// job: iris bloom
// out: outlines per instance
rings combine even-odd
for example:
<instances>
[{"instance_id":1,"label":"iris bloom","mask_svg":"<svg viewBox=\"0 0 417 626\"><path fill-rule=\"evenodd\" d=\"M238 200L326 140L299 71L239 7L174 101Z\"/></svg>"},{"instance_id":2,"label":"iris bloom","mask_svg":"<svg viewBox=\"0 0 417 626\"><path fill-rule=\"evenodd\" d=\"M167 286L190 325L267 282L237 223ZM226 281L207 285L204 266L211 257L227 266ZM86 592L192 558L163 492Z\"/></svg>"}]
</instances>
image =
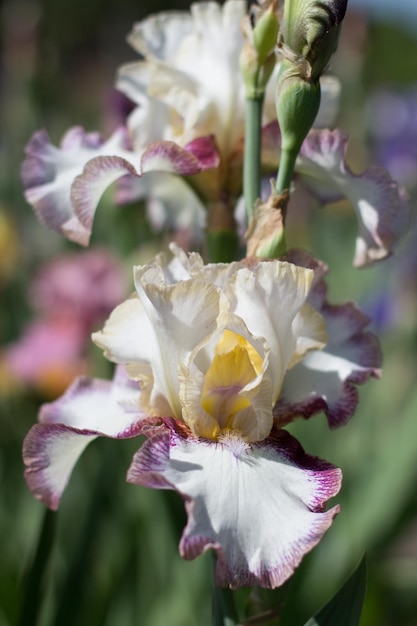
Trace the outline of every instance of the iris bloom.
<instances>
[{"instance_id":1,"label":"iris bloom","mask_svg":"<svg viewBox=\"0 0 417 626\"><path fill-rule=\"evenodd\" d=\"M244 0L229 0L222 6L214 2L202 2L191 5L191 12L166 12L151 16L135 25L127 40L143 59L120 68L116 86L136 104L127 121L126 127L120 128L104 143L96 133L86 133L82 128L72 128L65 136L59 148L52 145L45 131L36 132L26 148L27 157L21 169L26 198L45 225L84 245L88 243L96 208L103 192L111 183L123 177L124 181L117 198L123 203L145 196L152 222L159 228L164 224L177 230L191 226L199 233L206 222L206 205L219 205L231 213L241 192L244 131L245 91L239 68L239 58L243 43L240 23L247 11ZM356 212L360 226L354 264L363 265L388 255L407 225L407 206L396 185L382 168L373 167L358 175L353 174L345 162L346 137L337 131L315 130L306 140L302 156L296 166L311 190L324 202L348 198ZM268 175L275 171L279 161L279 140L275 115L274 75L267 88L263 118L264 132L263 167ZM320 128L332 125L337 111L339 91L337 81L322 76L322 106L315 125Z\"/></svg>"},{"instance_id":2,"label":"iris bloom","mask_svg":"<svg viewBox=\"0 0 417 626\"><path fill-rule=\"evenodd\" d=\"M73 467L84 448L97 436L124 438L144 434L148 438L135 455L127 476L128 482L160 489L174 489L184 498L188 519L180 544L180 555L190 560L210 548L217 552L217 583L234 587L245 585L278 586L289 577L302 558L321 539L339 509L337 505L326 511L324 504L340 490L341 472L329 463L307 455L296 440L281 425L299 415L309 416L324 409L332 426L347 420L357 406L353 385L378 373L380 357L376 339L364 331L366 321L353 306L331 307L325 302L324 267L304 254L294 252L292 262L248 260L227 265L204 265L199 254L187 254L173 246L173 259L160 255L151 263L134 269L136 292L114 310L103 329L92 338L118 366L113 382L79 378L60 399L41 408L40 422L32 428L23 445L27 481L35 496L56 509ZM325 316L334 335L326 336ZM311 298L324 315L306 301Z\"/></svg>"}]
</instances>

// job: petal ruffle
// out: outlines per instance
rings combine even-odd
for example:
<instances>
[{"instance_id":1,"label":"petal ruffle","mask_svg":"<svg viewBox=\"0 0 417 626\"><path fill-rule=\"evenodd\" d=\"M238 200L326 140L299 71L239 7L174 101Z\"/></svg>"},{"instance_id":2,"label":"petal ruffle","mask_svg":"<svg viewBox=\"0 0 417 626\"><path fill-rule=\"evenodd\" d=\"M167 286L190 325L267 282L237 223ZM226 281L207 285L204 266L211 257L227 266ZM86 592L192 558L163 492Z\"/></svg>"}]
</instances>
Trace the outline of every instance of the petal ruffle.
<instances>
[{"instance_id":1,"label":"petal ruffle","mask_svg":"<svg viewBox=\"0 0 417 626\"><path fill-rule=\"evenodd\" d=\"M75 464L86 446L98 436L105 436L115 438L130 438L139 434L139 425L145 416L138 409L139 389L119 370L112 382L81 377L75 380L63 396L54 402L42 406L39 416L40 423L34 425L26 437L23 446L23 457L26 468L25 478L34 496L42 501L50 508L56 510Z\"/></svg>"},{"instance_id":2,"label":"petal ruffle","mask_svg":"<svg viewBox=\"0 0 417 626\"><path fill-rule=\"evenodd\" d=\"M312 130L303 144L297 166L297 171L303 175L303 183L324 202L335 201L346 197L351 203L357 215L359 225L354 262L355 266L360 267L381 259L389 255L396 244L405 233L409 223L409 207L404 195L383 167L373 165L359 175L354 174L346 164L345 157L348 140L347 136L339 131Z\"/></svg>"},{"instance_id":3,"label":"petal ruffle","mask_svg":"<svg viewBox=\"0 0 417 626\"><path fill-rule=\"evenodd\" d=\"M327 500L338 493L341 481L341 471L325 462L305 454L298 442L286 431L275 431L264 441L250 445L232 434L215 443L192 437L183 426L173 420L165 420L166 428L157 429L136 454L128 473L128 481L139 485L177 490L185 500L188 517L188 522L180 542L180 553L184 558L192 559L211 548L217 552L218 560L216 572L217 584L224 586L236 587L258 585L263 587L274 588L284 583L299 564L304 555L318 543L339 510L338 506L324 510Z\"/></svg>"},{"instance_id":4,"label":"petal ruffle","mask_svg":"<svg viewBox=\"0 0 417 626\"><path fill-rule=\"evenodd\" d=\"M302 358L307 351L322 348L326 339L322 317L304 304L309 294L314 272L290 263L277 261L251 263L213 264L204 266L200 257L195 254L187 256L173 246L174 260L169 264L164 255L159 255L152 263L135 269L135 282L138 295L121 305L115 310L102 331L93 335L94 341L106 351L106 356L118 363L126 363L130 375L135 376L134 367L145 362L152 365L155 386L154 399L158 394L166 399L175 417L180 418L181 412L178 402L179 386L178 382L179 364L184 364L195 347L206 341L217 328L219 314L226 311L242 320L252 337L264 339L272 354L267 373L273 385L273 403L278 397L286 369Z\"/></svg>"},{"instance_id":5,"label":"petal ruffle","mask_svg":"<svg viewBox=\"0 0 417 626\"><path fill-rule=\"evenodd\" d=\"M328 268L303 251L291 251L285 256L290 261L315 270L316 277L309 300L324 318L328 335L328 342L324 349L319 352L310 352L285 375L280 398L274 408L274 417L281 426L299 416L307 418L321 411L327 415L330 427L337 427L347 422L353 414L358 403L358 392L355 385L364 383L371 377L379 378L382 358L378 338L366 329L370 321L352 302L342 305L329 305L326 300L326 285L322 279Z\"/></svg>"},{"instance_id":6,"label":"petal ruffle","mask_svg":"<svg viewBox=\"0 0 417 626\"><path fill-rule=\"evenodd\" d=\"M48 227L83 245L88 245L95 212L100 198L109 185L125 175L138 177L148 172L155 171L168 172L183 176L194 174L217 166L219 157L212 137L201 137L182 148L175 143L163 141L155 142L138 152L131 151L126 129L120 128L103 144L96 133L86 134L83 129L77 127L67 132L59 149L52 145L46 132L40 131L34 134L26 149L27 156L22 166L22 179L26 198L33 207L40 221Z\"/></svg>"},{"instance_id":7,"label":"petal ruffle","mask_svg":"<svg viewBox=\"0 0 417 626\"><path fill-rule=\"evenodd\" d=\"M191 281L183 280L175 284L166 284L163 269L156 258L154 263L135 268L135 281L138 294L116 308L102 331L94 334L92 339L104 350L107 357L116 362L126 364L130 375L135 377L139 376L144 363L151 365L153 377L152 406L159 415L158 407L170 406L170 414L180 418L178 369L196 346L215 330L220 309L220 300L218 290L206 280L198 279ZM162 415L167 415L166 408Z\"/></svg>"},{"instance_id":8,"label":"petal ruffle","mask_svg":"<svg viewBox=\"0 0 417 626\"><path fill-rule=\"evenodd\" d=\"M313 274L304 268L286 262L262 262L253 269L243 267L230 276L225 288L232 312L244 320L250 332L255 336L264 338L271 352L270 365L270 376L273 386L273 399L278 398L285 372L298 349L302 347L298 340L300 336L307 336L312 327L309 316L299 314L307 298L312 284ZM317 337L315 332L309 345L309 349L323 347L324 332ZM302 324L303 320L309 324ZM304 341L304 347L308 342Z\"/></svg>"},{"instance_id":9,"label":"petal ruffle","mask_svg":"<svg viewBox=\"0 0 417 626\"><path fill-rule=\"evenodd\" d=\"M76 213L74 203L71 197L71 190L74 179L82 173L84 167L92 158L109 154L128 159L127 138L125 129L121 128L117 130L107 142L103 143L97 133L87 133L80 127L74 127L65 134L58 149L52 145L46 132L42 130L37 132L33 135L26 148L26 158L22 165L21 176L27 201L32 205L39 220L47 227L83 245L87 245L90 237L90 231L81 222Z\"/></svg>"},{"instance_id":10,"label":"petal ruffle","mask_svg":"<svg viewBox=\"0 0 417 626\"><path fill-rule=\"evenodd\" d=\"M182 145L202 135L214 134L222 155L227 161L243 136L244 126L244 86L239 70L239 55L244 42L239 24L246 12L246 3L241 0L229 0L222 6L215 2L192 3L191 14L178 12L164 13L151 17L135 25L127 41L146 59L139 62L123 66L119 71L117 87L137 104L143 105L143 99L157 101L165 107L164 124L159 126L160 138L175 139ZM133 127L133 116L128 126Z\"/></svg>"}]
</instances>

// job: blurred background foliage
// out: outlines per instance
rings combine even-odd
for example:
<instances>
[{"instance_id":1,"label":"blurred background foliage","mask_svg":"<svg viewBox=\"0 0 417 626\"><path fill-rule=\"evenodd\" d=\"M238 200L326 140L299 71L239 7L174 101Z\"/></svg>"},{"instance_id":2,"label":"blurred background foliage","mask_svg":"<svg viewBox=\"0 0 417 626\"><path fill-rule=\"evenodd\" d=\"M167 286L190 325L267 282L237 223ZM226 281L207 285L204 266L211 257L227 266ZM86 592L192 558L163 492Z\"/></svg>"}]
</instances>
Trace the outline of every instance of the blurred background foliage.
<instances>
[{"instance_id":1,"label":"blurred background foliage","mask_svg":"<svg viewBox=\"0 0 417 626\"><path fill-rule=\"evenodd\" d=\"M123 477L139 441L95 441L84 454L73 475L58 516L45 513L45 508L33 499L24 482L21 455L22 439L36 419L39 404L57 397L74 371L109 377L109 367L86 339L75 361L49 364L42 378L21 378L11 371L4 356L36 319L49 316L34 303L33 284L41 268L66 254L83 254L78 248L45 229L36 220L23 197L19 176L24 146L35 129L46 127L55 144L69 126L77 124L108 134L121 119L120 104L111 85L118 65L136 58L124 40L133 23L149 13L170 8L188 8L189 2L154 0L5 0L1 6L0 124L0 510L0 625L80 626L193 626L211 623L212 556L208 554L190 563L180 560L177 546L186 517L177 494L149 490L125 484ZM395 256L373 268L359 271L351 267L356 225L348 207L341 203L333 207L308 207L302 194L295 198L289 220L289 243L306 247L330 265L329 292L331 302L357 301L372 318L384 351L383 381L370 381L360 392L359 410L347 427L329 433L323 416L292 428L309 453L321 456L343 468L342 512L322 542L304 561L291 583L276 591L239 592L239 602L248 604L248 614L266 606L277 607L287 598L282 624L300 625L330 597L367 551L369 580L362 626L417 626L417 347L416 236L414 228ZM397 21L376 10L368 15L364 0L355 0L348 11L340 44L331 69L343 82L342 105L338 125L350 134L349 161L354 171L360 171L374 161L382 164L404 185L415 207L417 178L417 17ZM118 210L106 195L94 226L92 248L109 251L122 274L126 296L131 288L131 264L145 261L166 242L148 228L141 204ZM107 311L101 310L91 322L98 329ZM42 575L42 563L50 541L54 543ZM39 341L37 359L47 348ZM38 599L41 607L37 621L34 610Z\"/></svg>"}]
</instances>

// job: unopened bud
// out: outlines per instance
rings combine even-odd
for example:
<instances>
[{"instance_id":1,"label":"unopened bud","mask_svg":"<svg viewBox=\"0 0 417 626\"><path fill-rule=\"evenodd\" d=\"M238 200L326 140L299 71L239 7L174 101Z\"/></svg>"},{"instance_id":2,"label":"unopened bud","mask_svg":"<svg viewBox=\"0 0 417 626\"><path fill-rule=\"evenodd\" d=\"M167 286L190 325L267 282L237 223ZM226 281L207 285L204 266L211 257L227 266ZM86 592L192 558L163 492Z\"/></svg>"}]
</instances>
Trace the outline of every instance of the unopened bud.
<instances>
[{"instance_id":1,"label":"unopened bud","mask_svg":"<svg viewBox=\"0 0 417 626\"><path fill-rule=\"evenodd\" d=\"M287 51L308 62L308 78L316 82L325 69L337 46L341 23L345 14L348 0L285 0L284 7L284 15L281 32L281 46L285 57Z\"/></svg>"},{"instance_id":2,"label":"unopened bud","mask_svg":"<svg viewBox=\"0 0 417 626\"><path fill-rule=\"evenodd\" d=\"M253 44L258 56L259 65L263 65L269 56L274 50L277 43L279 28L279 23L273 5L270 5L268 9L263 13L260 16L253 30Z\"/></svg>"},{"instance_id":3,"label":"unopened bud","mask_svg":"<svg viewBox=\"0 0 417 626\"><path fill-rule=\"evenodd\" d=\"M245 86L247 98L257 98L263 96L266 86L276 64L276 56L275 51L279 29L279 23L276 14L276 4L273 0L265 10L255 6L250 16L247 16L242 25L245 42L240 58L240 67Z\"/></svg>"},{"instance_id":4,"label":"unopened bud","mask_svg":"<svg viewBox=\"0 0 417 626\"><path fill-rule=\"evenodd\" d=\"M304 79L290 63L284 60L281 65L277 83L276 96L276 102L277 116L281 134L281 149L298 153L306 136L314 122L319 109L320 101L320 84L309 79Z\"/></svg>"}]
</instances>

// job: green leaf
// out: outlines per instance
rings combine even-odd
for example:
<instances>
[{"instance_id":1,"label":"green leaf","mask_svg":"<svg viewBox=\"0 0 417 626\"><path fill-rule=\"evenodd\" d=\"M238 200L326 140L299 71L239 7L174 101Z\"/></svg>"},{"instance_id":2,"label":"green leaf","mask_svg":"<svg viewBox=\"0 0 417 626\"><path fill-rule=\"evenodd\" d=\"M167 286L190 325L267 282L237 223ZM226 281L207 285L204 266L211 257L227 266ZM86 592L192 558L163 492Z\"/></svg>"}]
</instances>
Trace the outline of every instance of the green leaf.
<instances>
[{"instance_id":1,"label":"green leaf","mask_svg":"<svg viewBox=\"0 0 417 626\"><path fill-rule=\"evenodd\" d=\"M236 626L239 621L235 600L234 592L230 589L217 586L215 578L216 578L216 558L213 554L212 565L213 569L212 588L212 626Z\"/></svg>"},{"instance_id":2,"label":"green leaf","mask_svg":"<svg viewBox=\"0 0 417 626\"><path fill-rule=\"evenodd\" d=\"M233 592L227 588L220 588L213 582L212 601L212 626L235 626L239 621L236 610Z\"/></svg>"},{"instance_id":3,"label":"green leaf","mask_svg":"<svg viewBox=\"0 0 417 626\"><path fill-rule=\"evenodd\" d=\"M364 556L362 560L355 571L330 601L313 617L303 626L358 626L362 610L365 595L366 581L366 561Z\"/></svg>"},{"instance_id":4,"label":"green leaf","mask_svg":"<svg viewBox=\"0 0 417 626\"><path fill-rule=\"evenodd\" d=\"M25 576L23 583L23 594L21 602L21 608L18 622L18 626L31 626L36 624L40 613L42 609L43 591L46 571L50 560L54 545L57 514L50 510L45 510L42 526L36 551L31 567Z\"/></svg>"}]
</instances>

